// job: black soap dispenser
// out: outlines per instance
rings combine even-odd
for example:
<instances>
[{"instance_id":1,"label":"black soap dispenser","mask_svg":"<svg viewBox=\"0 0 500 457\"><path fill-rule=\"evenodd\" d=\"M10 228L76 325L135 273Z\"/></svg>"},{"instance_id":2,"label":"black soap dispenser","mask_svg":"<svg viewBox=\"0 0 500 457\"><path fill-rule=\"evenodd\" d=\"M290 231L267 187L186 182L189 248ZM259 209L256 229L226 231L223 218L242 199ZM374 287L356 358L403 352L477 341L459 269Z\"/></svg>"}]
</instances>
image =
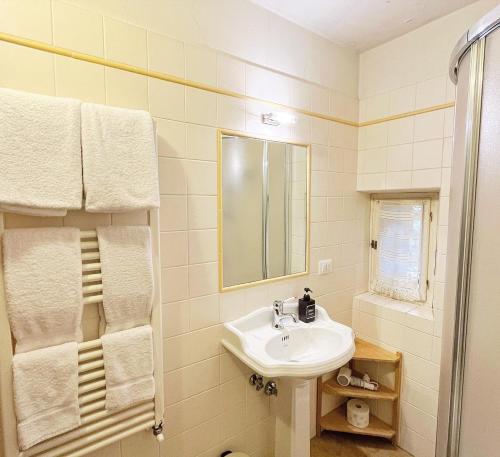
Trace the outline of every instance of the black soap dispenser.
<instances>
[{"instance_id":1,"label":"black soap dispenser","mask_svg":"<svg viewBox=\"0 0 500 457\"><path fill-rule=\"evenodd\" d=\"M316 316L315 304L315 300L311 298L309 293L313 291L307 287L304 289L305 293L303 298L299 299L299 319L303 322L308 323L314 321Z\"/></svg>"}]
</instances>

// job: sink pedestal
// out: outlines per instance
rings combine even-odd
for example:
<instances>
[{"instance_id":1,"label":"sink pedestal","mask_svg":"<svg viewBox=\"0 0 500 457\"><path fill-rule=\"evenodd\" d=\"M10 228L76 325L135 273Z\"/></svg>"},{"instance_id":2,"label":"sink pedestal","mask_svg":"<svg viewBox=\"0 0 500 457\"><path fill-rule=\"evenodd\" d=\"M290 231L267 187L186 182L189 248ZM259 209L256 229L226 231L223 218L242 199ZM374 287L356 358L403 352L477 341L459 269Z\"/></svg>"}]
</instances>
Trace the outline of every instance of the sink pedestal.
<instances>
[{"instance_id":1,"label":"sink pedestal","mask_svg":"<svg viewBox=\"0 0 500 457\"><path fill-rule=\"evenodd\" d=\"M275 451L275 457L310 457L310 398L309 381L301 378L284 377L279 379L278 384L278 393L276 405Z\"/></svg>"}]
</instances>

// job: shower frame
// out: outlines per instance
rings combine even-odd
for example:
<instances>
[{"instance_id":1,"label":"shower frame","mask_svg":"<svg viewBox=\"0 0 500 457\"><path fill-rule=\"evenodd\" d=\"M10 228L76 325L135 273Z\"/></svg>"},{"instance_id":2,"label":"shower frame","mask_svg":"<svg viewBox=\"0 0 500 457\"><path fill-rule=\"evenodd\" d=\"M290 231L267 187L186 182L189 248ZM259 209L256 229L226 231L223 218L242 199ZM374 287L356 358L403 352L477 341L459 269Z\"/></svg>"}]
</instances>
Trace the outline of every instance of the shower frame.
<instances>
[{"instance_id":1,"label":"shower frame","mask_svg":"<svg viewBox=\"0 0 500 457\"><path fill-rule=\"evenodd\" d=\"M469 59L467 96L463 119L459 118L458 113L462 106L456 101L457 117L455 128L455 141L460 120L465 121L464 154L463 192L460 211L458 248L456 265L448 259L447 270L450 266L457 268L446 274L455 280L452 287L448 282L446 294L454 297L448 304L455 307L447 314L454 319L452 332L443 338L443 352L442 359L436 456L441 457L459 457L461 436L466 360L472 272L472 259L474 244L474 233L480 140L486 41L488 35L500 27L500 5L486 15L463 35L455 47L450 60L450 78L455 84L459 83L459 67L466 64Z\"/></svg>"}]
</instances>

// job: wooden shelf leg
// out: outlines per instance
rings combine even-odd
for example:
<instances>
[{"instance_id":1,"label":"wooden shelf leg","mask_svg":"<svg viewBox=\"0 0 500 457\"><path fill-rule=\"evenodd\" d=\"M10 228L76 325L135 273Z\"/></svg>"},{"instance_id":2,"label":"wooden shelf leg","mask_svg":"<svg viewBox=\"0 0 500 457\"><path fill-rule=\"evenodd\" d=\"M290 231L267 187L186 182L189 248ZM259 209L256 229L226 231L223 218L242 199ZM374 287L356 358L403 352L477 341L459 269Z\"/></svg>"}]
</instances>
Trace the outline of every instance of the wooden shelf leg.
<instances>
[{"instance_id":1,"label":"wooden shelf leg","mask_svg":"<svg viewBox=\"0 0 500 457\"><path fill-rule=\"evenodd\" d=\"M392 441L393 445L398 445L399 441L399 423L400 409L401 387L401 373L402 353L398 352L399 359L395 364L395 390L398 396L393 403L393 415L392 424L395 431L396 432Z\"/></svg>"},{"instance_id":2,"label":"wooden shelf leg","mask_svg":"<svg viewBox=\"0 0 500 457\"><path fill-rule=\"evenodd\" d=\"M316 407L316 435L318 438L321 437L321 433L322 431L321 427L322 409L322 393L323 385L322 376L317 377L317 384Z\"/></svg>"}]
</instances>

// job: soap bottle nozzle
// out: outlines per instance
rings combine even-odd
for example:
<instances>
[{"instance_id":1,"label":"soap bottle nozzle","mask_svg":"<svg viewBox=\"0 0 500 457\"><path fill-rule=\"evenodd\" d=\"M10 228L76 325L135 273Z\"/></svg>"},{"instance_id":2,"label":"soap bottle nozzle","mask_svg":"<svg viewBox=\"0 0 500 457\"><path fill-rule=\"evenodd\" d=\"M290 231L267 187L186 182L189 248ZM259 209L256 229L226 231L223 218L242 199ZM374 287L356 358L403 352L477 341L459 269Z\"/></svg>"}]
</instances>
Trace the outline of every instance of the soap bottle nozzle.
<instances>
[{"instance_id":1,"label":"soap bottle nozzle","mask_svg":"<svg viewBox=\"0 0 500 457\"><path fill-rule=\"evenodd\" d=\"M305 293L303 297L303 300L308 301L310 301L310 294L308 294L313 292L310 288L306 287L307 288L304 288Z\"/></svg>"}]
</instances>

